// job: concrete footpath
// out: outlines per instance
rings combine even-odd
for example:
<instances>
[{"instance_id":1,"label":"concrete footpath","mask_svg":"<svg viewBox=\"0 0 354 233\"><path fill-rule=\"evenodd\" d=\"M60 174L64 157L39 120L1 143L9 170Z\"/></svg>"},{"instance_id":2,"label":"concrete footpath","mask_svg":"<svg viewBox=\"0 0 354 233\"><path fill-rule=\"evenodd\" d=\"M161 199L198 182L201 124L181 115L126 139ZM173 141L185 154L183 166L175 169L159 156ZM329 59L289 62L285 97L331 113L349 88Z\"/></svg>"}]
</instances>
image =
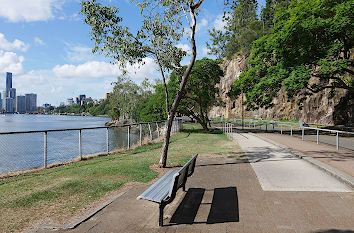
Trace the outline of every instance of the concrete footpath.
<instances>
[{"instance_id":1,"label":"concrete footpath","mask_svg":"<svg viewBox=\"0 0 354 233\"><path fill-rule=\"evenodd\" d=\"M263 190L276 191L315 191L338 192L347 192L352 190L348 186L338 181L337 179L307 162L293 155L289 152L278 146L264 140L250 133L234 133L233 137L237 142L246 154L251 165L254 170L263 189Z\"/></svg>"},{"instance_id":2,"label":"concrete footpath","mask_svg":"<svg viewBox=\"0 0 354 233\"><path fill-rule=\"evenodd\" d=\"M264 138L283 145L300 152L305 155L311 157L337 169L344 172L353 177L354 177L354 151L345 149L341 149L337 150L334 146L329 145L320 143L319 145L315 142L304 140L304 141L297 137L293 137L289 135L283 135L271 133L258 133L254 135L260 136Z\"/></svg>"},{"instance_id":3,"label":"concrete footpath","mask_svg":"<svg viewBox=\"0 0 354 233\"><path fill-rule=\"evenodd\" d=\"M354 233L354 193L350 192L350 188L333 179L327 185L307 182L303 176L297 184L305 183L304 187L297 187L291 191L268 191L263 189L259 176L252 163L267 164L276 161L266 161L258 147L257 151L247 153L251 162L251 164L245 155L238 159L219 156L215 157L203 155L198 157L195 173L187 181L187 192L179 191L175 201L165 208L165 227L157 227L158 213L158 204L136 199L150 184L138 184L126 192L105 208L74 229L58 230L40 229L35 232L153 232L248 232L263 233L291 232ZM282 187L286 186L288 169L284 167L280 177L273 178L282 182ZM269 154L273 154L272 150L282 155L282 150L269 146ZM274 186L272 175L265 173L266 178ZM256 138L250 137L248 143L252 144ZM257 155L261 158L262 162L257 161ZM310 191L309 186L313 187L316 191ZM325 182L316 178L316 182ZM322 174L317 171L313 175ZM296 161L289 157L289 161ZM325 176L321 178L327 179L329 177ZM276 156L276 160L282 158Z\"/></svg>"}]
</instances>

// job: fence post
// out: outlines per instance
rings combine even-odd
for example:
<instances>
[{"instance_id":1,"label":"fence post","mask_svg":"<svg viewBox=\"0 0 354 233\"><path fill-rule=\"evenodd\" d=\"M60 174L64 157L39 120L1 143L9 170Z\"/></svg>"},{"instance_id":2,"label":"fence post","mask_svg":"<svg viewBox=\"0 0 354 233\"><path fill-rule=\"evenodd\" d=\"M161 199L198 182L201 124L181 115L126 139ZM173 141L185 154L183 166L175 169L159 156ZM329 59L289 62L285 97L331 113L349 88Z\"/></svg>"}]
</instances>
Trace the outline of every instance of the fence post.
<instances>
[{"instance_id":1,"label":"fence post","mask_svg":"<svg viewBox=\"0 0 354 233\"><path fill-rule=\"evenodd\" d=\"M268 123L266 121L266 133L267 131L267 127Z\"/></svg>"},{"instance_id":2,"label":"fence post","mask_svg":"<svg viewBox=\"0 0 354 233\"><path fill-rule=\"evenodd\" d=\"M80 160L82 160L82 131L80 128L79 133L79 152Z\"/></svg>"},{"instance_id":3,"label":"fence post","mask_svg":"<svg viewBox=\"0 0 354 233\"><path fill-rule=\"evenodd\" d=\"M281 135L282 133L282 124L281 126Z\"/></svg>"},{"instance_id":4,"label":"fence post","mask_svg":"<svg viewBox=\"0 0 354 233\"><path fill-rule=\"evenodd\" d=\"M302 140L304 140L304 127L302 127Z\"/></svg>"},{"instance_id":5,"label":"fence post","mask_svg":"<svg viewBox=\"0 0 354 233\"><path fill-rule=\"evenodd\" d=\"M128 125L128 128L127 135L128 133L127 138L127 146L129 150L130 148L130 125Z\"/></svg>"},{"instance_id":6,"label":"fence post","mask_svg":"<svg viewBox=\"0 0 354 233\"><path fill-rule=\"evenodd\" d=\"M319 144L319 130L317 128L316 132L317 130L317 135L316 140L317 138L316 142L317 140L317 144Z\"/></svg>"},{"instance_id":7,"label":"fence post","mask_svg":"<svg viewBox=\"0 0 354 233\"><path fill-rule=\"evenodd\" d=\"M339 132L337 132L336 137L336 148L338 151L339 147Z\"/></svg>"},{"instance_id":8,"label":"fence post","mask_svg":"<svg viewBox=\"0 0 354 233\"><path fill-rule=\"evenodd\" d=\"M47 168L47 132L44 132L44 168Z\"/></svg>"},{"instance_id":9,"label":"fence post","mask_svg":"<svg viewBox=\"0 0 354 233\"><path fill-rule=\"evenodd\" d=\"M150 123L148 123L148 125L150 136L150 140L152 141L153 140L152 135Z\"/></svg>"},{"instance_id":10,"label":"fence post","mask_svg":"<svg viewBox=\"0 0 354 233\"><path fill-rule=\"evenodd\" d=\"M140 135L139 134L140 138L139 136L140 140L140 146L142 146L142 124L139 123L139 127Z\"/></svg>"},{"instance_id":11,"label":"fence post","mask_svg":"<svg viewBox=\"0 0 354 233\"><path fill-rule=\"evenodd\" d=\"M293 129L291 125L291 137L293 134Z\"/></svg>"},{"instance_id":12,"label":"fence post","mask_svg":"<svg viewBox=\"0 0 354 233\"><path fill-rule=\"evenodd\" d=\"M109 151L109 129L107 126L106 131L106 150L108 154Z\"/></svg>"},{"instance_id":13,"label":"fence post","mask_svg":"<svg viewBox=\"0 0 354 233\"><path fill-rule=\"evenodd\" d=\"M158 136L158 139L160 139L160 136L158 124L156 121L157 132Z\"/></svg>"}]
</instances>

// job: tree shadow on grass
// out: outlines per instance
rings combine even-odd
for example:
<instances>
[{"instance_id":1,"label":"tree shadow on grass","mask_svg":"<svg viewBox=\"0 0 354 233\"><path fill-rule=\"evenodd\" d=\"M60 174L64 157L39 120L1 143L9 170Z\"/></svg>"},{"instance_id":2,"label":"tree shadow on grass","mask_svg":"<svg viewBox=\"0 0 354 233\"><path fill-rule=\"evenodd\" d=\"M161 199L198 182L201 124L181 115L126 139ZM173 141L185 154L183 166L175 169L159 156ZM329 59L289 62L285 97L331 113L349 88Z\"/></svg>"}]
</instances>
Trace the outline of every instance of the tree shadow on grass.
<instances>
[{"instance_id":1,"label":"tree shadow on grass","mask_svg":"<svg viewBox=\"0 0 354 233\"><path fill-rule=\"evenodd\" d=\"M221 134L223 133L222 130L215 128L209 128L209 131L205 131L204 129L200 128L194 128L192 129L183 129L182 132L188 133L192 134L190 133L197 133L212 134Z\"/></svg>"}]
</instances>

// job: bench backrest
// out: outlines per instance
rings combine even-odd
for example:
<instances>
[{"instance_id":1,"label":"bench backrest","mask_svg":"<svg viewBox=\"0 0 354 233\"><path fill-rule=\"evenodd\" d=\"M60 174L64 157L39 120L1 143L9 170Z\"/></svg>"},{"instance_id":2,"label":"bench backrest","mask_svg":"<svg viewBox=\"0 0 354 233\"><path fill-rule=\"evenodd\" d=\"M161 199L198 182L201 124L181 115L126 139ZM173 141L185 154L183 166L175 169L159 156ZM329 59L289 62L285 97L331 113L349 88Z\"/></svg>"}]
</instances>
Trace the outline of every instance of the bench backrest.
<instances>
[{"instance_id":1,"label":"bench backrest","mask_svg":"<svg viewBox=\"0 0 354 233\"><path fill-rule=\"evenodd\" d=\"M193 174L196 162L196 157L197 159L198 154L196 154L180 169L179 170L174 176L174 183L171 187L169 194L170 197L174 196L179 188L183 187L185 185L187 178Z\"/></svg>"}]
</instances>

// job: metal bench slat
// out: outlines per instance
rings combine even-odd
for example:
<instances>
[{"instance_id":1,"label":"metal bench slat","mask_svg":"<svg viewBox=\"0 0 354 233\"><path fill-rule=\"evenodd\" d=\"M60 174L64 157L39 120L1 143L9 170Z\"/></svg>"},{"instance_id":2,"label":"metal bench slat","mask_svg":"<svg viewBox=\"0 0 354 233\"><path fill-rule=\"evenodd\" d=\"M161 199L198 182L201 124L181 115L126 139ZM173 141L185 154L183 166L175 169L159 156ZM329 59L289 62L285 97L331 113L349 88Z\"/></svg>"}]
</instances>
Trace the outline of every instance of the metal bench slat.
<instances>
[{"instance_id":1,"label":"metal bench slat","mask_svg":"<svg viewBox=\"0 0 354 233\"><path fill-rule=\"evenodd\" d=\"M169 171L162 177L152 185L145 191L139 196L138 195L137 199L144 199L160 203L162 199L166 197L170 190L170 186L174 184L172 180L174 176L178 171L176 170L172 170L170 171Z\"/></svg>"}]
</instances>

